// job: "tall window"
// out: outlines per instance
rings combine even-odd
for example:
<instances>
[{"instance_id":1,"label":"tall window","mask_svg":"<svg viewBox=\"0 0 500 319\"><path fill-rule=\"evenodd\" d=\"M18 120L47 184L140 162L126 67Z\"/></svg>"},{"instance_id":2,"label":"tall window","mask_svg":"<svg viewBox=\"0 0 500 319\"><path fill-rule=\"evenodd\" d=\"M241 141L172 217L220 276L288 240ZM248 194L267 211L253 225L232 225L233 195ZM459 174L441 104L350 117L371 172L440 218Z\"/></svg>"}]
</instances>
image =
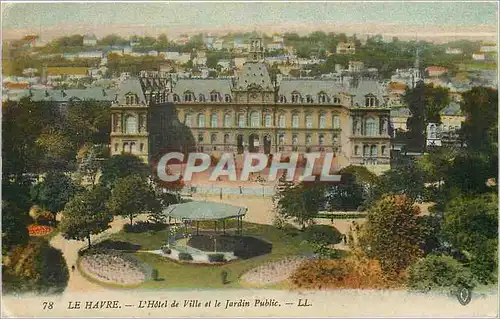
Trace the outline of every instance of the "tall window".
<instances>
[{"instance_id":1,"label":"tall window","mask_svg":"<svg viewBox=\"0 0 500 319\"><path fill-rule=\"evenodd\" d=\"M312 115L306 115L306 128L312 128L313 126L313 120Z\"/></svg>"},{"instance_id":2,"label":"tall window","mask_svg":"<svg viewBox=\"0 0 500 319\"><path fill-rule=\"evenodd\" d=\"M243 114L238 114L238 126L241 128L245 127L245 115Z\"/></svg>"},{"instance_id":3,"label":"tall window","mask_svg":"<svg viewBox=\"0 0 500 319\"><path fill-rule=\"evenodd\" d=\"M310 134L306 134L305 141L306 145L310 145L312 142L312 135Z\"/></svg>"},{"instance_id":4,"label":"tall window","mask_svg":"<svg viewBox=\"0 0 500 319\"><path fill-rule=\"evenodd\" d=\"M128 115L125 119L125 123L126 133L136 133L137 131L137 119L136 117L132 115Z\"/></svg>"},{"instance_id":5,"label":"tall window","mask_svg":"<svg viewBox=\"0 0 500 319\"><path fill-rule=\"evenodd\" d=\"M210 138L211 144L216 144L217 142L217 134L213 133L212 135L211 133L211 140Z\"/></svg>"},{"instance_id":6,"label":"tall window","mask_svg":"<svg viewBox=\"0 0 500 319\"><path fill-rule=\"evenodd\" d=\"M224 144L229 144L229 134L225 134L224 137Z\"/></svg>"},{"instance_id":7,"label":"tall window","mask_svg":"<svg viewBox=\"0 0 500 319\"><path fill-rule=\"evenodd\" d=\"M333 103L336 104L340 104L341 102L340 98L338 97L334 97L333 99Z\"/></svg>"},{"instance_id":8,"label":"tall window","mask_svg":"<svg viewBox=\"0 0 500 319\"><path fill-rule=\"evenodd\" d=\"M376 145L372 145L370 148L370 154L373 158L374 157L378 156L378 152L377 147Z\"/></svg>"},{"instance_id":9,"label":"tall window","mask_svg":"<svg viewBox=\"0 0 500 319\"><path fill-rule=\"evenodd\" d=\"M278 139L279 145L284 145L285 141L285 137L284 134L280 133L282 134L278 134Z\"/></svg>"},{"instance_id":10,"label":"tall window","mask_svg":"<svg viewBox=\"0 0 500 319\"><path fill-rule=\"evenodd\" d=\"M204 114L199 114L198 117L198 127L205 127L205 118Z\"/></svg>"},{"instance_id":11,"label":"tall window","mask_svg":"<svg viewBox=\"0 0 500 319\"><path fill-rule=\"evenodd\" d=\"M299 103L301 98L300 99L300 94L298 93L292 93L292 103Z\"/></svg>"},{"instance_id":12,"label":"tall window","mask_svg":"<svg viewBox=\"0 0 500 319\"><path fill-rule=\"evenodd\" d=\"M224 116L224 127L228 128L232 126L231 114L227 113Z\"/></svg>"},{"instance_id":13,"label":"tall window","mask_svg":"<svg viewBox=\"0 0 500 319\"><path fill-rule=\"evenodd\" d=\"M374 118L370 118L366 120L365 125L365 135L368 136L376 136L376 121Z\"/></svg>"},{"instance_id":14,"label":"tall window","mask_svg":"<svg viewBox=\"0 0 500 319\"><path fill-rule=\"evenodd\" d=\"M323 93L320 93L318 96L318 102L321 103L327 103L328 99L327 100L327 95Z\"/></svg>"},{"instance_id":15,"label":"tall window","mask_svg":"<svg viewBox=\"0 0 500 319\"><path fill-rule=\"evenodd\" d=\"M324 145L324 135L322 134L320 134L318 140L319 145L322 145L320 146Z\"/></svg>"},{"instance_id":16,"label":"tall window","mask_svg":"<svg viewBox=\"0 0 500 319\"><path fill-rule=\"evenodd\" d=\"M280 114L279 117L279 127L281 128L285 128L285 116L284 114Z\"/></svg>"},{"instance_id":17,"label":"tall window","mask_svg":"<svg viewBox=\"0 0 500 319\"><path fill-rule=\"evenodd\" d=\"M180 99L178 95L176 94L174 94L173 97L173 102L180 102Z\"/></svg>"},{"instance_id":18,"label":"tall window","mask_svg":"<svg viewBox=\"0 0 500 319\"><path fill-rule=\"evenodd\" d=\"M354 148L354 153L355 155L359 155L360 149L359 151L359 146L356 145Z\"/></svg>"},{"instance_id":19,"label":"tall window","mask_svg":"<svg viewBox=\"0 0 500 319\"><path fill-rule=\"evenodd\" d=\"M294 146L298 145L298 136L297 134L293 134L292 137L292 145L294 145Z\"/></svg>"},{"instance_id":20,"label":"tall window","mask_svg":"<svg viewBox=\"0 0 500 319\"><path fill-rule=\"evenodd\" d=\"M299 126L299 115L297 114L293 114L292 117L292 128L298 128Z\"/></svg>"},{"instance_id":21,"label":"tall window","mask_svg":"<svg viewBox=\"0 0 500 319\"><path fill-rule=\"evenodd\" d=\"M368 107L372 107L376 106L376 98L371 96L365 98L365 106Z\"/></svg>"},{"instance_id":22,"label":"tall window","mask_svg":"<svg viewBox=\"0 0 500 319\"><path fill-rule=\"evenodd\" d=\"M270 114L266 114L265 117L265 127L267 127L267 128L272 126L272 116Z\"/></svg>"},{"instance_id":23,"label":"tall window","mask_svg":"<svg viewBox=\"0 0 500 319\"><path fill-rule=\"evenodd\" d=\"M213 113L211 116L211 126L212 128L216 128L218 125L218 117L216 113Z\"/></svg>"},{"instance_id":24,"label":"tall window","mask_svg":"<svg viewBox=\"0 0 500 319\"><path fill-rule=\"evenodd\" d=\"M279 100L280 103L286 103L286 97L284 95L280 95Z\"/></svg>"},{"instance_id":25,"label":"tall window","mask_svg":"<svg viewBox=\"0 0 500 319\"><path fill-rule=\"evenodd\" d=\"M255 111L253 112L252 112L250 116L251 118L251 127L260 127L260 122L259 113Z\"/></svg>"},{"instance_id":26,"label":"tall window","mask_svg":"<svg viewBox=\"0 0 500 319\"><path fill-rule=\"evenodd\" d=\"M363 148L363 156L365 157L369 157L370 155L370 146L368 145L364 145Z\"/></svg>"},{"instance_id":27,"label":"tall window","mask_svg":"<svg viewBox=\"0 0 500 319\"><path fill-rule=\"evenodd\" d=\"M438 138L437 137L437 133L436 126L433 124L431 124L429 128L430 134L429 133L429 138L434 139Z\"/></svg>"},{"instance_id":28,"label":"tall window","mask_svg":"<svg viewBox=\"0 0 500 319\"><path fill-rule=\"evenodd\" d=\"M186 114L185 117L185 125L189 127L191 127L192 115L190 114Z\"/></svg>"},{"instance_id":29,"label":"tall window","mask_svg":"<svg viewBox=\"0 0 500 319\"><path fill-rule=\"evenodd\" d=\"M319 128L324 129L326 126L326 118L325 114L321 113L323 114L320 114L319 119Z\"/></svg>"},{"instance_id":30,"label":"tall window","mask_svg":"<svg viewBox=\"0 0 500 319\"><path fill-rule=\"evenodd\" d=\"M382 146L381 148L381 152L383 156L386 156L387 154L387 148L386 146Z\"/></svg>"},{"instance_id":31,"label":"tall window","mask_svg":"<svg viewBox=\"0 0 500 319\"><path fill-rule=\"evenodd\" d=\"M338 115L334 115L333 118L333 129L340 129L340 117Z\"/></svg>"},{"instance_id":32,"label":"tall window","mask_svg":"<svg viewBox=\"0 0 500 319\"><path fill-rule=\"evenodd\" d=\"M212 92L210 95L210 101L213 102L218 102L219 98L219 93L215 92Z\"/></svg>"}]
</instances>

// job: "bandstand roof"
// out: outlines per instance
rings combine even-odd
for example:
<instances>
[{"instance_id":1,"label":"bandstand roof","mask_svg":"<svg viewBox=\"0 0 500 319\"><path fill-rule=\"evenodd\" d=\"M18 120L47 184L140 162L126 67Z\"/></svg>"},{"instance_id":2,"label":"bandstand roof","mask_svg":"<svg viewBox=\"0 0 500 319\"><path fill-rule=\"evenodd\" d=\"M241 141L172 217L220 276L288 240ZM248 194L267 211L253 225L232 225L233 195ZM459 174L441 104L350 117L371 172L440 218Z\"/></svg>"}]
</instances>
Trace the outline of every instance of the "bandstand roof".
<instances>
[{"instance_id":1,"label":"bandstand roof","mask_svg":"<svg viewBox=\"0 0 500 319\"><path fill-rule=\"evenodd\" d=\"M228 204L205 201L194 201L185 203L170 205L162 211L167 216L178 219L191 220L217 220L240 217L246 215L247 207L237 206Z\"/></svg>"}]
</instances>

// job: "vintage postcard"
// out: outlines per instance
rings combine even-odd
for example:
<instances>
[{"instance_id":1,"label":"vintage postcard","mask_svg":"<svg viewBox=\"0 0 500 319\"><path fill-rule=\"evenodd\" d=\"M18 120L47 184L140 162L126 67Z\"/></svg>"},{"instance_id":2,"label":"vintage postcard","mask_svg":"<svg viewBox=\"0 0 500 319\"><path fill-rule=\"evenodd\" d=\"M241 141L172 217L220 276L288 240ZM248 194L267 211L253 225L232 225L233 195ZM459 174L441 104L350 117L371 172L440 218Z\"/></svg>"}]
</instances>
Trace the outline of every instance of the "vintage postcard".
<instances>
[{"instance_id":1,"label":"vintage postcard","mask_svg":"<svg viewBox=\"0 0 500 319\"><path fill-rule=\"evenodd\" d=\"M2 2L2 317L343 317L498 317L498 2L492 2L84 2Z\"/></svg>"}]
</instances>

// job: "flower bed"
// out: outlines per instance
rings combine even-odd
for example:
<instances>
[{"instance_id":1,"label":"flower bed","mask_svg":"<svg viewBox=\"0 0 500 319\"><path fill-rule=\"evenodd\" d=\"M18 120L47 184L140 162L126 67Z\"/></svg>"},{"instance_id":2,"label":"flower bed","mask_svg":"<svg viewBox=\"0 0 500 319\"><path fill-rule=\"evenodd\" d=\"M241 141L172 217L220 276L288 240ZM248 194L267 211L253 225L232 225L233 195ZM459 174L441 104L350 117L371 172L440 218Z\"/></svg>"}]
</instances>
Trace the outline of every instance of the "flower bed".
<instances>
[{"instance_id":1,"label":"flower bed","mask_svg":"<svg viewBox=\"0 0 500 319\"><path fill-rule=\"evenodd\" d=\"M147 280L151 273L141 262L131 256L127 255L111 250L98 250L94 251L87 251L83 256L80 264L87 275L102 282L125 285L135 285Z\"/></svg>"},{"instance_id":2,"label":"flower bed","mask_svg":"<svg viewBox=\"0 0 500 319\"><path fill-rule=\"evenodd\" d=\"M42 225L35 225L33 224L28 226L28 231L30 236L41 236L51 233L54 228L54 227Z\"/></svg>"},{"instance_id":3,"label":"flower bed","mask_svg":"<svg viewBox=\"0 0 500 319\"><path fill-rule=\"evenodd\" d=\"M255 285L265 285L269 284L278 283L287 279L302 265L305 260L305 257L287 257L283 259L278 261L268 263L258 267L252 269L244 274L241 278L244 282Z\"/></svg>"}]
</instances>

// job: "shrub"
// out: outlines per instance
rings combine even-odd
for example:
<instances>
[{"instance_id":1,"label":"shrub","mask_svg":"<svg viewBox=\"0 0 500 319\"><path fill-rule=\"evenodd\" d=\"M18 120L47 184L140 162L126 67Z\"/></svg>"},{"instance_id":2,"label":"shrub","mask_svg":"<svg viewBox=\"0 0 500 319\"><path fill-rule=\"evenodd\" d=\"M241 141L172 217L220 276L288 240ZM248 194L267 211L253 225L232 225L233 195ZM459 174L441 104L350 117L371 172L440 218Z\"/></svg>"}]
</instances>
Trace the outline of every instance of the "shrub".
<instances>
[{"instance_id":1,"label":"shrub","mask_svg":"<svg viewBox=\"0 0 500 319\"><path fill-rule=\"evenodd\" d=\"M310 242L317 243L332 244L336 244L341 241L342 235L335 227L327 225L311 225L305 229L304 234L304 239Z\"/></svg>"},{"instance_id":2,"label":"shrub","mask_svg":"<svg viewBox=\"0 0 500 319\"><path fill-rule=\"evenodd\" d=\"M228 275L228 272L225 270L224 270L220 273L221 279L221 281L223 285L227 284L228 283L227 279Z\"/></svg>"},{"instance_id":3,"label":"shrub","mask_svg":"<svg viewBox=\"0 0 500 319\"><path fill-rule=\"evenodd\" d=\"M212 262L223 262L225 261L225 257L224 254L218 253L214 253L216 254L209 254L208 257L209 261Z\"/></svg>"},{"instance_id":4,"label":"shrub","mask_svg":"<svg viewBox=\"0 0 500 319\"><path fill-rule=\"evenodd\" d=\"M138 221L134 224L125 224L124 227L124 231L130 233L139 233L151 231L159 231L163 230L167 228L167 225L162 223L152 223L140 221Z\"/></svg>"},{"instance_id":5,"label":"shrub","mask_svg":"<svg viewBox=\"0 0 500 319\"><path fill-rule=\"evenodd\" d=\"M192 255L188 253L184 252L180 252L179 255L179 260L184 261L189 261L193 260Z\"/></svg>"},{"instance_id":6,"label":"shrub","mask_svg":"<svg viewBox=\"0 0 500 319\"><path fill-rule=\"evenodd\" d=\"M449 256L442 256L431 254L429 254L426 258L419 260L409 268L408 285L410 289L421 290L426 290L434 288L448 288L464 286L471 287L475 286L471 271L463 266L461 263Z\"/></svg>"},{"instance_id":7,"label":"shrub","mask_svg":"<svg viewBox=\"0 0 500 319\"><path fill-rule=\"evenodd\" d=\"M159 276L159 273L157 269L153 269L151 273L151 276L153 281L157 281Z\"/></svg>"},{"instance_id":8,"label":"shrub","mask_svg":"<svg viewBox=\"0 0 500 319\"><path fill-rule=\"evenodd\" d=\"M171 254L172 250L171 252L171 249L165 246L163 247L162 248L162 252L165 254L169 254L167 255Z\"/></svg>"}]
</instances>

